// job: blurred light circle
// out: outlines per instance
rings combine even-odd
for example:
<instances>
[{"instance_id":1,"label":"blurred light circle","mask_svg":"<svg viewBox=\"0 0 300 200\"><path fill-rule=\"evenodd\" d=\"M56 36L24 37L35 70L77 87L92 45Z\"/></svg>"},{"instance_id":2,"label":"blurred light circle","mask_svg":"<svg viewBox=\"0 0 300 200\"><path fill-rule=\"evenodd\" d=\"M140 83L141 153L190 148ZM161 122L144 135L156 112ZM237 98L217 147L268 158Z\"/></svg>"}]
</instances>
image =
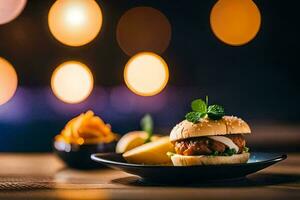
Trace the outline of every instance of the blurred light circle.
<instances>
[{"instance_id":1,"label":"blurred light circle","mask_svg":"<svg viewBox=\"0 0 300 200\"><path fill-rule=\"evenodd\" d=\"M255 3L251 0L219 0L213 7L211 11L210 18L210 22L212 30L216 37L225 43L230 45L237 46L245 44L252 40L256 35L260 29L261 21L261 17L260 12L258 8Z\"/></svg>"},{"instance_id":2,"label":"blurred light circle","mask_svg":"<svg viewBox=\"0 0 300 200\"><path fill-rule=\"evenodd\" d=\"M50 30L54 37L59 41L64 44L71 46L81 46L86 44L92 41L98 34L101 28L102 24L102 13L100 8L98 4L93 0L57 0L52 6L49 12L48 17L48 22Z\"/></svg>"},{"instance_id":3,"label":"blurred light circle","mask_svg":"<svg viewBox=\"0 0 300 200\"><path fill-rule=\"evenodd\" d=\"M63 63L56 68L52 75L51 84L52 90L56 97L63 101L67 103L77 103L81 102L87 98L90 94L93 88L93 76L90 70L87 66L82 63L75 61L69 61Z\"/></svg>"},{"instance_id":4,"label":"blurred light circle","mask_svg":"<svg viewBox=\"0 0 300 200\"><path fill-rule=\"evenodd\" d=\"M15 93L17 88L18 80L16 72L12 65L6 60L5 59L0 57L0 105L2 105L9 101L13 96Z\"/></svg>"},{"instance_id":5,"label":"blurred light circle","mask_svg":"<svg viewBox=\"0 0 300 200\"><path fill-rule=\"evenodd\" d=\"M168 81L169 77L169 72L168 67L165 61L159 56L151 52L141 52L132 57L128 62L125 67L124 72L124 79L126 84L128 88L136 94L143 96L152 96L157 94L161 92L165 87Z\"/></svg>"},{"instance_id":6,"label":"blurred light circle","mask_svg":"<svg viewBox=\"0 0 300 200\"><path fill-rule=\"evenodd\" d=\"M27 0L0 0L0 24L4 24L9 22L13 20L17 17L18 17L25 7Z\"/></svg>"},{"instance_id":7,"label":"blurred light circle","mask_svg":"<svg viewBox=\"0 0 300 200\"><path fill-rule=\"evenodd\" d=\"M121 17L118 23L117 28L117 39L118 43L121 48L127 55L131 56L139 52L143 51L147 51L154 52L159 54L165 51L169 45L171 38L171 26L169 21L165 15L156 9L149 7L137 7L129 10Z\"/></svg>"}]
</instances>

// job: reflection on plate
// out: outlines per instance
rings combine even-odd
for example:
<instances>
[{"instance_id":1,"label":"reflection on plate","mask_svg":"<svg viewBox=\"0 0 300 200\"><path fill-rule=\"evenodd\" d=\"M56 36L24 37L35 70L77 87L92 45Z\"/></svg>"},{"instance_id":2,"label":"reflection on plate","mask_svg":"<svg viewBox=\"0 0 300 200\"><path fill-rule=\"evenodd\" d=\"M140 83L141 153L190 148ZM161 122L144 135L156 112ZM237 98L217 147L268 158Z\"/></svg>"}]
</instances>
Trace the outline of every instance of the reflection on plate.
<instances>
[{"instance_id":1,"label":"reflection on plate","mask_svg":"<svg viewBox=\"0 0 300 200\"><path fill-rule=\"evenodd\" d=\"M143 181L149 182L162 183L181 183L186 182L190 183L201 182L211 180L219 180L239 178L243 177L247 175L258 171L276 163L283 160L287 158L287 155L273 153L251 152L250 158L248 162L243 164L216 165L204 166L189 166L185 167L177 166L161 166L149 165L131 164L126 162L123 158L121 154L111 153L105 153L95 154L91 155L91 159L95 161L105 165L111 168L123 171L141 177Z\"/></svg>"}]
</instances>

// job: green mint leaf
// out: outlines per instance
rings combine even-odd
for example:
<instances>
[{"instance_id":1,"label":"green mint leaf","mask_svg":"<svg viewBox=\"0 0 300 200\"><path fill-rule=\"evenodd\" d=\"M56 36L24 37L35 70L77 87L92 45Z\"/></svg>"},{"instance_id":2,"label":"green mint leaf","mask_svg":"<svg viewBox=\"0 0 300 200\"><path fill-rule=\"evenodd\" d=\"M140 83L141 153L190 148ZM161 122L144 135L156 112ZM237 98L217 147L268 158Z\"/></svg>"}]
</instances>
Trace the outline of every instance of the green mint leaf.
<instances>
[{"instance_id":1,"label":"green mint leaf","mask_svg":"<svg viewBox=\"0 0 300 200\"><path fill-rule=\"evenodd\" d=\"M190 112L186 114L185 117L187 120L188 121L194 123L196 123L200 121L200 119L205 117L206 115L206 113L194 112Z\"/></svg>"},{"instance_id":2,"label":"green mint leaf","mask_svg":"<svg viewBox=\"0 0 300 200\"><path fill-rule=\"evenodd\" d=\"M197 99L193 101L192 102L191 104L192 112L186 114L185 118L189 121L195 123L200 122L198 121L202 118L206 118L207 117L213 120L218 120L222 118L225 114L224 108L222 106L218 105L212 105L208 106L208 96L205 97L205 102L201 99Z\"/></svg>"},{"instance_id":3,"label":"green mint leaf","mask_svg":"<svg viewBox=\"0 0 300 200\"><path fill-rule=\"evenodd\" d=\"M143 131L147 132L148 135L145 141L145 143L150 142L151 138L153 134L153 121L151 115L147 114L141 119L140 124Z\"/></svg>"},{"instance_id":4,"label":"green mint leaf","mask_svg":"<svg viewBox=\"0 0 300 200\"><path fill-rule=\"evenodd\" d=\"M219 105L210 105L207 110L207 113L208 117L214 120L216 120L220 119L225 115L225 111L223 107Z\"/></svg>"},{"instance_id":5,"label":"green mint leaf","mask_svg":"<svg viewBox=\"0 0 300 200\"><path fill-rule=\"evenodd\" d=\"M207 104L201 99L197 99L193 101L192 100L191 106L192 110L196 112L205 113L207 112Z\"/></svg>"}]
</instances>

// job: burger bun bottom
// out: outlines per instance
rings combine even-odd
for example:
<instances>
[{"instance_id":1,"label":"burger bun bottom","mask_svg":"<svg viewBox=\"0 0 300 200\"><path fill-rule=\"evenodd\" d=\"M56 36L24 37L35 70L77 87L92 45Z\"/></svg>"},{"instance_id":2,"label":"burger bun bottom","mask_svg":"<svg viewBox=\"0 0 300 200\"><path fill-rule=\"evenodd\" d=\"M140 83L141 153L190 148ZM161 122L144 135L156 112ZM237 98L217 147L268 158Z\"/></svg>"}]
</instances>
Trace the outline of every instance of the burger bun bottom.
<instances>
[{"instance_id":1,"label":"burger bun bottom","mask_svg":"<svg viewBox=\"0 0 300 200\"><path fill-rule=\"evenodd\" d=\"M204 155L200 156L187 156L176 154L170 157L174 166L185 166L204 165L214 165L233 164L238 164L245 163L249 160L250 154L251 153L243 153L241 154L235 154L231 156L208 156Z\"/></svg>"}]
</instances>

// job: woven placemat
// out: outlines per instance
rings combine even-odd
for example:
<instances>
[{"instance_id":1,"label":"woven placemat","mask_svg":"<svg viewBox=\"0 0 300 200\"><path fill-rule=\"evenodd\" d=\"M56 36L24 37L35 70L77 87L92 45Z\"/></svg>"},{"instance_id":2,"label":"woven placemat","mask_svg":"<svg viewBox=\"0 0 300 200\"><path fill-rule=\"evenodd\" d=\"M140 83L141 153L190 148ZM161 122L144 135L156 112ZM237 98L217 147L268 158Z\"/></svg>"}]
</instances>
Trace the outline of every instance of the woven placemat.
<instances>
[{"instance_id":1,"label":"woven placemat","mask_svg":"<svg viewBox=\"0 0 300 200\"><path fill-rule=\"evenodd\" d=\"M5 177L0 177L0 190L26 190L45 189L51 189L55 188L55 183L54 183L52 178L50 177L18 177L9 176Z\"/></svg>"},{"instance_id":2,"label":"woven placemat","mask_svg":"<svg viewBox=\"0 0 300 200\"><path fill-rule=\"evenodd\" d=\"M84 181L76 179L58 180L52 177L23 177L8 176L4 177L0 177L0 191L9 191L28 190L51 189L111 189L128 187L132 184L128 184L133 181L138 179L133 177L128 177L128 180L125 181L125 178L122 182L114 181L106 181L102 180L96 181ZM127 184L123 183L126 182Z\"/></svg>"}]
</instances>

